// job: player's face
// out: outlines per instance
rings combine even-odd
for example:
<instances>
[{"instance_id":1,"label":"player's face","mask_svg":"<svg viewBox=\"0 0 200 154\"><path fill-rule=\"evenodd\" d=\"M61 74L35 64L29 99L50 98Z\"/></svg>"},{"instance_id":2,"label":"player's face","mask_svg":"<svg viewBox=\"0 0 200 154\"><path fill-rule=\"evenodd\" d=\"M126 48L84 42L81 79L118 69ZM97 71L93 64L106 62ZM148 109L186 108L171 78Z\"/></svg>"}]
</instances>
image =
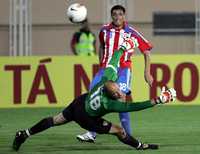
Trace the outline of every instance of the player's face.
<instances>
[{"instance_id":1,"label":"player's face","mask_svg":"<svg viewBox=\"0 0 200 154\"><path fill-rule=\"evenodd\" d=\"M119 88L115 91L114 92L113 94L114 98L124 100L124 99L126 95L122 92L121 92Z\"/></svg>"},{"instance_id":2,"label":"player's face","mask_svg":"<svg viewBox=\"0 0 200 154\"><path fill-rule=\"evenodd\" d=\"M116 26L118 27L122 27L125 21L125 15L123 11L119 9L120 10L113 10L112 14L111 15L112 19L112 23Z\"/></svg>"}]
</instances>

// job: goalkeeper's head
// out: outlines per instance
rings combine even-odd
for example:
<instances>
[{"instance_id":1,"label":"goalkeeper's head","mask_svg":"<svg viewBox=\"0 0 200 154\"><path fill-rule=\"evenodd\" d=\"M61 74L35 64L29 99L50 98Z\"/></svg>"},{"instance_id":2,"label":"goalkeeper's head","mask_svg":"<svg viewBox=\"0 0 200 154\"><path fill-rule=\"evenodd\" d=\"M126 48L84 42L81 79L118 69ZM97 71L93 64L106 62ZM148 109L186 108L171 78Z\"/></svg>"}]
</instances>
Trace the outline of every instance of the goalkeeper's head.
<instances>
[{"instance_id":1,"label":"goalkeeper's head","mask_svg":"<svg viewBox=\"0 0 200 154\"><path fill-rule=\"evenodd\" d=\"M118 84L115 82L111 81L107 81L104 85L104 91L107 96L113 99L118 99L125 100L126 95L122 92L121 91Z\"/></svg>"}]
</instances>

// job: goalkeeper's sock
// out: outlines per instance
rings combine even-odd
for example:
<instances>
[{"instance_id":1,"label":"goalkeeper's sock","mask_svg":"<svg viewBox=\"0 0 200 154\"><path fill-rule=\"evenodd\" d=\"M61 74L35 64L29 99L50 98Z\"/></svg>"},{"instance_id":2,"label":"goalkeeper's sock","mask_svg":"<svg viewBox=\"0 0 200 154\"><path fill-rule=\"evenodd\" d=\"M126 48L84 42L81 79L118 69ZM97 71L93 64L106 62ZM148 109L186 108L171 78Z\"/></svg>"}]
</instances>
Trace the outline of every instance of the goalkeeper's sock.
<instances>
[{"instance_id":1,"label":"goalkeeper's sock","mask_svg":"<svg viewBox=\"0 0 200 154\"><path fill-rule=\"evenodd\" d=\"M141 146L141 144L138 140L131 136L126 133L126 136L123 138L118 137L119 140L125 144L129 145L137 149L137 148Z\"/></svg>"},{"instance_id":2,"label":"goalkeeper's sock","mask_svg":"<svg viewBox=\"0 0 200 154\"><path fill-rule=\"evenodd\" d=\"M54 126L53 119L52 117L47 117L49 118L45 118L40 121L32 127L30 129L26 130L26 133L28 136L36 134L45 130L53 126Z\"/></svg>"}]
</instances>

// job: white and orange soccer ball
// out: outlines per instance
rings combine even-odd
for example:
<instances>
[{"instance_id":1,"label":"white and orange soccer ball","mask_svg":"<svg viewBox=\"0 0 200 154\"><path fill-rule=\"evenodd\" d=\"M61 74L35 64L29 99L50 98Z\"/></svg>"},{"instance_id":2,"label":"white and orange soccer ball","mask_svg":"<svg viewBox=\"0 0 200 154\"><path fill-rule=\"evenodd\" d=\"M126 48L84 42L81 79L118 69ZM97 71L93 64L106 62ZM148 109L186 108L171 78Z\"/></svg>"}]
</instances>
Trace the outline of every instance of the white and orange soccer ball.
<instances>
[{"instance_id":1,"label":"white and orange soccer ball","mask_svg":"<svg viewBox=\"0 0 200 154\"><path fill-rule=\"evenodd\" d=\"M73 3L75 4L72 4L68 7L67 12L67 16L72 23L80 23L86 20L87 18L87 9L84 5L77 3Z\"/></svg>"}]
</instances>

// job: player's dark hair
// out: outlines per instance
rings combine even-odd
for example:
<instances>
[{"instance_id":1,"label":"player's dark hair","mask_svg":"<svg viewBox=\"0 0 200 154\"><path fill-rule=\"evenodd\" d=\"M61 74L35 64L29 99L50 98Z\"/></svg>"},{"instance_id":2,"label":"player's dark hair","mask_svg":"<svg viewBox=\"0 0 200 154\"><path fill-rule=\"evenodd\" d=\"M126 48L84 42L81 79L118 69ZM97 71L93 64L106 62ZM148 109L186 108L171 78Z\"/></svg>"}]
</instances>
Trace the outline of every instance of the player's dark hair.
<instances>
[{"instance_id":1,"label":"player's dark hair","mask_svg":"<svg viewBox=\"0 0 200 154\"><path fill-rule=\"evenodd\" d=\"M114 5L111 9L111 14L112 14L114 10L122 10L125 15L126 10L125 9L122 5Z\"/></svg>"},{"instance_id":2,"label":"player's dark hair","mask_svg":"<svg viewBox=\"0 0 200 154\"><path fill-rule=\"evenodd\" d=\"M106 96L114 100L118 99L117 98L116 99L108 89L104 87L103 91Z\"/></svg>"}]
</instances>

